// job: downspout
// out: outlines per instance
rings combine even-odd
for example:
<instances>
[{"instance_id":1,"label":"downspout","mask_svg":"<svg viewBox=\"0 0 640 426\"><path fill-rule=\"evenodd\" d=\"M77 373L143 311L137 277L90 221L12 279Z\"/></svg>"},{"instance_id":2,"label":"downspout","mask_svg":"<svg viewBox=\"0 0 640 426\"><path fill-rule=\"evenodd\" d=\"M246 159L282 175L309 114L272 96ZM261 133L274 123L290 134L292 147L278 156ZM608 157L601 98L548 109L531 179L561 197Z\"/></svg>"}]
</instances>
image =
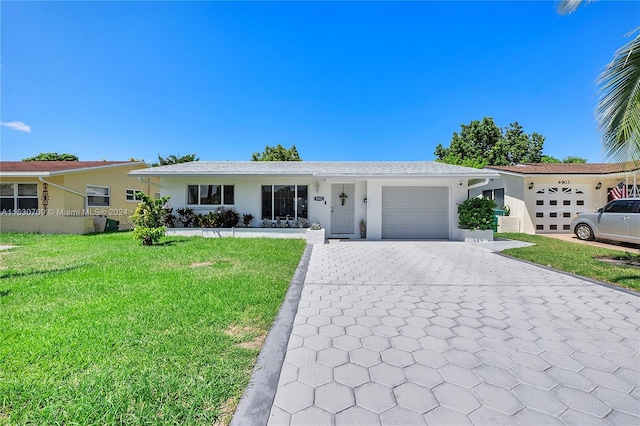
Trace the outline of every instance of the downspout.
<instances>
[{"instance_id":1,"label":"downspout","mask_svg":"<svg viewBox=\"0 0 640 426\"><path fill-rule=\"evenodd\" d=\"M468 187L467 189L470 190L483 186L487 185L489 182L489 178L484 178L482 182L479 182Z\"/></svg>"},{"instance_id":2,"label":"downspout","mask_svg":"<svg viewBox=\"0 0 640 426\"><path fill-rule=\"evenodd\" d=\"M78 195L82 197L86 200L87 196L86 195L62 186L57 184L46 181L43 177L39 177L39 181L58 188L71 193ZM85 204L86 206L86 201Z\"/></svg>"}]
</instances>

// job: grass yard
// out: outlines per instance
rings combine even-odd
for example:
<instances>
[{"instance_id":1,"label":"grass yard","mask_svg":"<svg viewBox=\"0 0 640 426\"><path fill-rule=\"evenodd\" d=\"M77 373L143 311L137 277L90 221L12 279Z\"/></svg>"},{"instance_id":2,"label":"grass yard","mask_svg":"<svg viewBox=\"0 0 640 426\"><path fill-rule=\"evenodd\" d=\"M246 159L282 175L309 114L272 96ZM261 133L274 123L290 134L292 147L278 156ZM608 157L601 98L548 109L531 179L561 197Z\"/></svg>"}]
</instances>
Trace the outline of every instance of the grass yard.
<instances>
[{"instance_id":1,"label":"grass yard","mask_svg":"<svg viewBox=\"0 0 640 426\"><path fill-rule=\"evenodd\" d=\"M144 247L127 232L86 236L17 234L0 234L0 244L15 245L14 249L0 253L0 424L226 424L248 382L259 350L284 297L305 245L303 240L243 239L164 238L160 246Z\"/></svg>"},{"instance_id":2,"label":"grass yard","mask_svg":"<svg viewBox=\"0 0 640 426\"><path fill-rule=\"evenodd\" d=\"M640 291L640 269L629 266L620 266L600 261L594 258L598 256L619 255L620 251L563 241L543 236L513 233L500 233L495 236L534 243L534 246L504 250L504 254L557 269L639 291Z\"/></svg>"}]
</instances>

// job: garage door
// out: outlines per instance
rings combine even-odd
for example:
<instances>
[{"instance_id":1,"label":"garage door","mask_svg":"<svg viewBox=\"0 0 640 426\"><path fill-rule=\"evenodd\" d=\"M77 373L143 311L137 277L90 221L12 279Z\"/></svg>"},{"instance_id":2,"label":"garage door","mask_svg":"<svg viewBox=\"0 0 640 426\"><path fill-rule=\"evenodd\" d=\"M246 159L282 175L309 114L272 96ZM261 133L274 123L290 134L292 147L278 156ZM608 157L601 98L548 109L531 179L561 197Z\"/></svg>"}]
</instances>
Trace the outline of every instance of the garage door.
<instances>
[{"instance_id":1,"label":"garage door","mask_svg":"<svg viewBox=\"0 0 640 426\"><path fill-rule=\"evenodd\" d=\"M586 186L566 186L555 185L549 186L537 187L536 192L535 221L536 233L568 233L573 216L577 213L585 211L586 199Z\"/></svg>"},{"instance_id":2,"label":"garage door","mask_svg":"<svg viewBox=\"0 0 640 426\"><path fill-rule=\"evenodd\" d=\"M382 238L391 239L432 239L449 238L449 187L397 187L382 187Z\"/></svg>"}]
</instances>

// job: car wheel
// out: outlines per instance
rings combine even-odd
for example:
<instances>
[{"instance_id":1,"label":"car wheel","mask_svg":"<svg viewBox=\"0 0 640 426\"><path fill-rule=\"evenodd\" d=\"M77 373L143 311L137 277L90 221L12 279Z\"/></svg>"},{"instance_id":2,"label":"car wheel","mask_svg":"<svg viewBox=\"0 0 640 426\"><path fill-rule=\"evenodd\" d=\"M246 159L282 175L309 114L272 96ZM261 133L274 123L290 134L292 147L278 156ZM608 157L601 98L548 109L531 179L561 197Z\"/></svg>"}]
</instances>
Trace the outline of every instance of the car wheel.
<instances>
[{"instance_id":1,"label":"car wheel","mask_svg":"<svg viewBox=\"0 0 640 426\"><path fill-rule=\"evenodd\" d=\"M594 234L590 226L589 226L585 224L581 224L576 227L575 232L576 236L580 239L583 240L587 240L591 241L595 239Z\"/></svg>"}]
</instances>

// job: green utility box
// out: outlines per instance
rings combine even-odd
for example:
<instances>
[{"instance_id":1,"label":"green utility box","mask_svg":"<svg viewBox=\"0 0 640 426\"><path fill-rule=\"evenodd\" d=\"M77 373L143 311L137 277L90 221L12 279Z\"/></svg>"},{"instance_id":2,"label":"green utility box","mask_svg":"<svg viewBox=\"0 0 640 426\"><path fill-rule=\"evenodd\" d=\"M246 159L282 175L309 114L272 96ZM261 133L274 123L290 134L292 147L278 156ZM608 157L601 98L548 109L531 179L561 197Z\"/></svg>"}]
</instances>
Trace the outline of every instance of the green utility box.
<instances>
[{"instance_id":1,"label":"green utility box","mask_svg":"<svg viewBox=\"0 0 640 426\"><path fill-rule=\"evenodd\" d=\"M110 219L106 219L106 224L104 232L114 232L118 230L119 226L119 221Z\"/></svg>"}]
</instances>

